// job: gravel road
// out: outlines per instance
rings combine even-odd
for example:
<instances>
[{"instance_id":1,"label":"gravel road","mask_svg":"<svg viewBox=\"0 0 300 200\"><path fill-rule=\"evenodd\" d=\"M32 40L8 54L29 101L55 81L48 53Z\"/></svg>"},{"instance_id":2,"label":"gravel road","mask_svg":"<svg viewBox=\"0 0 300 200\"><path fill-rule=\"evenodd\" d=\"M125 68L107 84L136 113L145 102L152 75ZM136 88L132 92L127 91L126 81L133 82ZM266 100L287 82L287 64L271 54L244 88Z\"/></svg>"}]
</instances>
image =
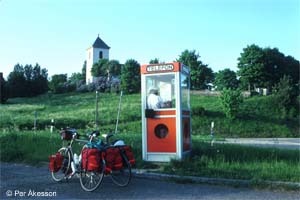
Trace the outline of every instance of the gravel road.
<instances>
[{"instance_id":1,"label":"gravel road","mask_svg":"<svg viewBox=\"0 0 300 200\"><path fill-rule=\"evenodd\" d=\"M255 200L261 199L265 200L270 199L286 200L291 199L300 199L300 192L295 192L259 190L247 188L235 188L223 186L217 186L201 184L180 184L172 182L137 178L133 178L130 184L124 188L117 187L111 182L110 177L105 177L104 181L100 187L96 191L89 193L82 190L78 178L73 178L67 182L57 183L52 181L47 166L39 167L35 167L22 164L18 164L0 163L1 168L1 186L0 184L1 195L0 199L74 199L173 199L205 199L209 200L228 199L232 200L237 199L257 199ZM40 196L41 195L48 195L48 197Z\"/></svg>"}]
</instances>

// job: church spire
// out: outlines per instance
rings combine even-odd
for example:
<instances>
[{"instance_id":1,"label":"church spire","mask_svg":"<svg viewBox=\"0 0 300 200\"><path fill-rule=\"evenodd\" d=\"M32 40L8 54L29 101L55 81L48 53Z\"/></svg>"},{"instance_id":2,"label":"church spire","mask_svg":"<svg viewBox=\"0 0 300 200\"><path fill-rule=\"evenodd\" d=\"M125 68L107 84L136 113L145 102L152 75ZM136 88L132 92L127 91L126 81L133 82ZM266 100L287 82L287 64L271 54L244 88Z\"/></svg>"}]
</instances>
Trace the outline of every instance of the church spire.
<instances>
[{"instance_id":1,"label":"church spire","mask_svg":"<svg viewBox=\"0 0 300 200\"><path fill-rule=\"evenodd\" d=\"M101 38L99 37L99 33L97 38L92 46L94 48L111 49L110 48L102 39L101 41Z\"/></svg>"}]
</instances>

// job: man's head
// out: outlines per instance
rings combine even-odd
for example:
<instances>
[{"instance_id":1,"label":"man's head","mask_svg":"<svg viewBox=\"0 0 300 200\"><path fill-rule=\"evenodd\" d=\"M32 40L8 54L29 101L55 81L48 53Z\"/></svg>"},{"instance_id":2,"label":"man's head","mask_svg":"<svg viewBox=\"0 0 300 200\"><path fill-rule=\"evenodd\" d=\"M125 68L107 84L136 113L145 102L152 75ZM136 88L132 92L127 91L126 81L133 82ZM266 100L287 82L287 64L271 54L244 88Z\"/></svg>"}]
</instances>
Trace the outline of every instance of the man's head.
<instances>
[{"instance_id":1,"label":"man's head","mask_svg":"<svg viewBox=\"0 0 300 200\"><path fill-rule=\"evenodd\" d=\"M149 89L149 94L153 94L158 95L158 88L153 87Z\"/></svg>"}]
</instances>

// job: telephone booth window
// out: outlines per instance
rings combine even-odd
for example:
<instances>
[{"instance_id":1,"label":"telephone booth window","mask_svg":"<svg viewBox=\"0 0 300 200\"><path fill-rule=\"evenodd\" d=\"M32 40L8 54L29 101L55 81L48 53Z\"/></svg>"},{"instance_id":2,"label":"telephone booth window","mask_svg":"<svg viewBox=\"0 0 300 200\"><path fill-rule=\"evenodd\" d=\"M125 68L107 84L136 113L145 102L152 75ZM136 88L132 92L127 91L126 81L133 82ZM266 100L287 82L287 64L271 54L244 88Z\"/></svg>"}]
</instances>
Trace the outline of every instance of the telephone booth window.
<instances>
[{"instance_id":1,"label":"telephone booth window","mask_svg":"<svg viewBox=\"0 0 300 200\"><path fill-rule=\"evenodd\" d=\"M190 109L190 103L189 105L190 99L189 88L190 88L189 86L190 82L189 77L183 74L181 74L181 87L182 95L182 99L181 103L182 109Z\"/></svg>"},{"instance_id":2,"label":"telephone booth window","mask_svg":"<svg viewBox=\"0 0 300 200\"><path fill-rule=\"evenodd\" d=\"M176 103L175 96L176 96L175 91L175 75L173 74L166 74L162 75L157 75L147 76L146 79L146 83L147 99L146 104L147 102L147 108L159 109L170 108L175 108ZM161 102L156 104L158 105L153 108L153 106L151 106L152 101L153 103L153 95L157 95L158 97L154 97L154 99L156 98Z\"/></svg>"}]
</instances>

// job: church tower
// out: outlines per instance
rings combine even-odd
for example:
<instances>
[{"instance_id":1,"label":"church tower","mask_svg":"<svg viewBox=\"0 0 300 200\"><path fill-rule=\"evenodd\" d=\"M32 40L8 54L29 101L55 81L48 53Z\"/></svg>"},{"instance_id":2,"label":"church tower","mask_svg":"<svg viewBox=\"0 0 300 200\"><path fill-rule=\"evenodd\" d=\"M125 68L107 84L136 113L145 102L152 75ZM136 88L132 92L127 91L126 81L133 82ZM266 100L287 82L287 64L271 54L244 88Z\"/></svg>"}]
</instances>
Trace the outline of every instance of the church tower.
<instances>
[{"instance_id":1,"label":"church tower","mask_svg":"<svg viewBox=\"0 0 300 200\"><path fill-rule=\"evenodd\" d=\"M93 77L91 73L91 71L93 64L98 62L100 58L101 59L109 59L109 51L110 47L102 40L100 38L98 33L98 36L92 46L87 49L87 56L86 61L87 59L86 68L86 84L92 83L93 81Z\"/></svg>"}]
</instances>

